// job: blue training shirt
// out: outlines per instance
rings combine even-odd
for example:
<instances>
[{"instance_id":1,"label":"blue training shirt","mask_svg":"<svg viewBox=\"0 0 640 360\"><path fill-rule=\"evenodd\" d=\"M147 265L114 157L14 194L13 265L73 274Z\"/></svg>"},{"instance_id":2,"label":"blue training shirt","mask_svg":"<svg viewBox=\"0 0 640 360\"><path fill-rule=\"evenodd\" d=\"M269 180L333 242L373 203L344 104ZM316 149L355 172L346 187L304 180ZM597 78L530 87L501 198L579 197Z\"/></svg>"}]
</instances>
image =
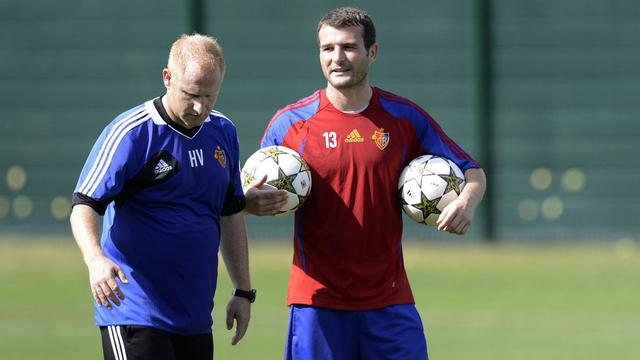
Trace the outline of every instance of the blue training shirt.
<instances>
[{"instance_id":1,"label":"blue training shirt","mask_svg":"<svg viewBox=\"0 0 640 360\"><path fill-rule=\"evenodd\" d=\"M244 199L239 174L239 147L235 125L221 113L213 111L201 126L195 129L184 129L169 120L159 98L138 106L120 115L105 128L95 144L85 164L74 192L74 205L85 204L104 215L101 242L105 254L122 268L129 280L128 284L119 284L126 298L119 306L113 306L112 310L95 306L95 318L97 326L120 325L143 325L182 335L210 333L212 324L211 314L217 281L217 255L220 237L220 217L236 213L244 209Z\"/></svg>"}]
</instances>

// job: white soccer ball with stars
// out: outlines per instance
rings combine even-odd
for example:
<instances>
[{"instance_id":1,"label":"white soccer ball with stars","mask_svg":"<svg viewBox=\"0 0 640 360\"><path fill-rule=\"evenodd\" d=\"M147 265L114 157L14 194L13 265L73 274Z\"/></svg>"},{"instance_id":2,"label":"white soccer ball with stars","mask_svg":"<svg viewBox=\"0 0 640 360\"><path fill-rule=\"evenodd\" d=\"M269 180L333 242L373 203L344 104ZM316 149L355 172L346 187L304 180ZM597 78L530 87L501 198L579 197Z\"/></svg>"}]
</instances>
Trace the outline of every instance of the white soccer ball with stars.
<instances>
[{"instance_id":1,"label":"white soccer ball with stars","mask_svg":"<svg viewBox=\"0 0 640 360\"><path fill-rule=\"evenodd\" d=\"M435 226L438 218L444 208L459 196L465 184L464 174L458 166L450 160L440 156L427 154L418 157L410 162L401 173L398 186L400 199L403 211L414 221L428 225Z\"/></svg>"},{"instance_id":2,"label":"white soccer ball with stars","mask_svg":"<svg viewBox=\"0 0 640 360\"><path fill-rule=\"evenodd\" d=\"M309 195L311 190L311 174L308 166L298 153L291 149L283 146L268 146L260 149L253 153L246 161L241 172L241 178L243 189L245 192L252 181L262 179L264 175L267 175L267 179L264 185L283 190L288 191L288 202L280 209L278 214L285 214L294 211L300 207Z\"/></svg>"}]
</instances>

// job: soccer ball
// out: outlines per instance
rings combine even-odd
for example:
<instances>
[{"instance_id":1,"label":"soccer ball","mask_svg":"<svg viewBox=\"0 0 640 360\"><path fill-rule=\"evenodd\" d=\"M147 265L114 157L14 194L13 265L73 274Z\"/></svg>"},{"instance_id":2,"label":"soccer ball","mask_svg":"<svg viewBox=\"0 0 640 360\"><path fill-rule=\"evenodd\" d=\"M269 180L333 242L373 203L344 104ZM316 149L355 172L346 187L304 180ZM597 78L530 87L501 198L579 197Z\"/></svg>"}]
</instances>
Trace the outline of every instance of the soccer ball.
<instances>
[{"instance_id":1,"label":"soccer ball","mask_svg":"<svg viewBox=\"0 0 640 360\"><path fill-rule=\"evenodd\" d=\"M249 157L242 168L241 175L242 186L245 193L250 183L256 180L262 179L267 174L267 179L264 185L283 190L288 191L288 199L286 204L280 209L278 214L285 214L299 208L310 194L311 186L311 174L307 164L296 152L289 148L282 146L269 146L258 150Z\"/></svg>"},{"instance_id":2,"label":"soccer ball","mask_svg":"<svg viewBox=\"0 0 640 360\"><path fill-rule=\"evenodd\" d=\"M410 162L403 170L400 176L398 187L400 199L403 211L414 221L428 225L435 226L438 218L444 208L458 197L465 184L464 175L458 166L449 159L439 156L429 154L418 157Z\"/></svg>"}]
</instances>

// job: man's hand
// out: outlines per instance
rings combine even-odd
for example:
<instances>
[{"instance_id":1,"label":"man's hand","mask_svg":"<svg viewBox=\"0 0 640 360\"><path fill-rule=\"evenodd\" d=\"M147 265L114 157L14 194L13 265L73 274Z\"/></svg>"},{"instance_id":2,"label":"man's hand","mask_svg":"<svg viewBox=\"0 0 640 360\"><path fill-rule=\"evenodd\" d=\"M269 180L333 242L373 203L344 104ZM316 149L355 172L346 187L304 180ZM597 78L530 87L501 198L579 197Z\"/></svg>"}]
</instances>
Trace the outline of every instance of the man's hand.
<instances>
[{"instance_id":1,"label":"man's hand","mask_svg":"<svg viewBox=\"0 0 640 360\"><path fill-rule=\"evenodd\" d=\"M249 186L245 194L246 204L245 211L251 214L259 216L270 215L275 215L286 204L288 196L286 190L279 190L265 184L267 177L266 174L262 179L253 181Z\"/></svg>"},{"instance_id":2,"label":"man's hand","mask_svg":"<svg viewBox=\"0 0 640 360\"><path fill-rule=\"evenodd\" d=\"M475 208L480 202L484 194L486 187L486 177L483 170L479 168L472 168L465 171L466 185L458 197L444 208L437 221L438 230L445 231L455 234L462 235L467 232L473 221Z\"/></svg>"},{"instance_id":3,"label":"man's hand","mask_svg":"<svg viewBox=\"0 0 640 360\"><path fill-rule=\"evenodd\" d=\"M242 297L232 296L227 306L227 313L226 320L227 330L231 330L233 328L234 318L236 323L236 331L234 336L232 337L231 344L236 345L244 336L248 327L251 309L249 300Z\"/></svg>"},{"instance_id":4,"label":"man's hand","mask_svg":"<svg viewBox=\"0 0 640 360\"><path fill-rule=\"evenodd\" d=\"M459 197L444 208L437 221L438 230L460 235L462 235L466 233L473 221L474 215L474 207L463 203L462 199Z\"/></svg>"},{"instance_id":5,"label":"man's hand","mask_svg":"<svg viewBox=\"0 0 640 360\"><path fill-rule=\"evenodd\" d=\"M129 282L124 273L119 266L103 255L100 255L93 258L88 264L91 289L93 296L98 306L105 306L111 310L111 303L119 306L125 297L116 280L117 276L124 285Z\"/></svg>"}]
</instances>

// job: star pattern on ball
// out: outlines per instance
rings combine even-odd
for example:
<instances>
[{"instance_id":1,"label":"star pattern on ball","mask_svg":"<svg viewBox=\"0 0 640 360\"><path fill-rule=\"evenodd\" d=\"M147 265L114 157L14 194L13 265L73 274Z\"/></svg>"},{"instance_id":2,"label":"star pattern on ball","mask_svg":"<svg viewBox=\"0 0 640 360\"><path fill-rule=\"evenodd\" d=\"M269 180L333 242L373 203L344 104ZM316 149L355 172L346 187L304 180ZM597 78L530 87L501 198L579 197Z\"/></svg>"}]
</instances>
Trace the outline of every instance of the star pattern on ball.
<instances>
[{"instance_id":1,"label":"star pattern on ball","mask_svg":"<svg viewBox=\"0 0 640 360\"><path fill-rule=\"evenodd\" d=\"M267 182L268 184L273 186L279 189L287 191L294 194L296 193L293 182L298 174L286 175L281 168L278 168L278 178Z\"/></svg>"},{"instance_id":2,"label":"star pattern on ball","mask_svg":"<svg viewBox=\"0 0 640 360\"><path fill-rule=\"evenodd\" d=\"M244 189L245 188L249 185L249 184L255 180L255 174L256 170L254 167L250 173L246 173L246 176L242 185Z\"/></svg>"},{"instance_id":3,"label":"star pattern on ball","mask_svg":"<svg viewBox=\"0 0 640 360\"><path fill-rule=\"evenodd\" d=\"M301 167L299 171L300 172L302 172L309 171L309 167L307 163L301 158L300 157L301 161L300 163Z\"/></svg>"},{"instance_id":4,"label":"star pattern on ball","mask_svg":"<svg viewBox=\"0 0 640 360\"><path fill-rule=\"evenodd\" d=\"M431 214L439 214L441 213L437 206L440 199L438 198L433 200L429 200L422 192L421 194L421 203L414 205L415 208L422 211L423 217L425 219Z\"/></svg>"},{"instance_id":5,"label":"star pattern on ball","mask_svg":"<svg viewBox=\"0 0 640 360\"><path fill-rule=\"evenodd\" d=\"M447 186L444 192L445 194L452 190L456 192L459 195L461 191L460 187L461 183L462 185L463 179L459 178L454 172L452 168L450 168L450 171L449 175L440 175L441 178L446 181L447 185Z\"/></svg>"},{"instance_id":6,"label":"star pattern on ball","mask_svg":"<svg viewBox=\"0 0 640 360\"><path fill-rule=\"evenodd\" d=\"M278 156L283 154L287 154L287 152L277 148L278 147L271 147L273 148L268 148L263 151L264 154L268 157L273 159L275 161L274 162L278 163Z\"/></svg>"}]
</instances>

